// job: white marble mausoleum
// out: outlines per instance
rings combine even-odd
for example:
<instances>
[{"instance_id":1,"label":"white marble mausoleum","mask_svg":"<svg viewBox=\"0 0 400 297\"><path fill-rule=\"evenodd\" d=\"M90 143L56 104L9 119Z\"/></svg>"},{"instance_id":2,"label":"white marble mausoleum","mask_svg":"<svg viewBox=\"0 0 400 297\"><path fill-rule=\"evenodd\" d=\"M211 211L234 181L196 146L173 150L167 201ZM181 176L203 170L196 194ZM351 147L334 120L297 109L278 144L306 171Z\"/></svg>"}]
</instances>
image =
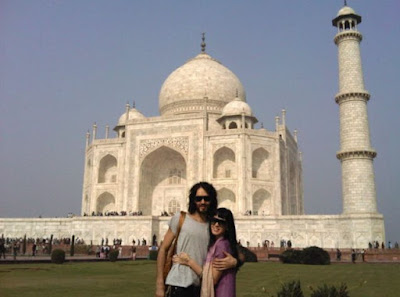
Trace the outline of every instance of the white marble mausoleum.
<instances>
[{"instance_id":1,"label":"white marble mausoleum","mask_svg":"<svg viewBox=\"0 0 400 297\"><path fill-rule=\"evenodd\" d=\"M292 241L294 247L318 246L329 248L366 248L369 241L385 241L383 216L377 212L373 162L376 153L371 146L367 110L367 105L370 95L364 88L360 51L361 33L357 30L362 18L350 7L344 6L331 23L338 29L334 41L338 48L339 72L339 91L335 98L340 111L340 151L336 154L342 166L343 213L335 215L304 215L303 202L302 159L298 148L296 131L292 132L286 124L286 111L276 118L274 131L256 127L257 115L246 101L246 92L238 77L218 60L207 54L204 36L200 53L172 72L162 85L159 95L159 116L147 117L134 107L127 104L124 112L116 122L116 137L111 137L107 126L104 140L97 138L97 125L86 138L85 162L81 216L59 219L0 219L0 233L7 237L48 237L52 234L58 238L75 236L96 244L103 238L121 238L125 244L144 238L149 242L154 234L161 239L167 230L168 214L187 209L189 188L195 183L203 180L212 183L217 190L219 206L231 209L235 215L238 239L255 247L267 240L274 241L276 247L282 239ZM124 216L97 216L111 212L126 212Z\"/></svg>"}]
</instances>

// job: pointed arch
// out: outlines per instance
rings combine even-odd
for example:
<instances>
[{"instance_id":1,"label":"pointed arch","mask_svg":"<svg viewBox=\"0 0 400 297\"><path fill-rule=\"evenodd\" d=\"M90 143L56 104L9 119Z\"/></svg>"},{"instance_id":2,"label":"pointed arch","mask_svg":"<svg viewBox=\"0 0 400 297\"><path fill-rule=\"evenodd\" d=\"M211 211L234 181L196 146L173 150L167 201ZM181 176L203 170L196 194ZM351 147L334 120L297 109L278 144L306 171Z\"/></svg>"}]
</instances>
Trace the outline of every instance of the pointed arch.
<instances>
[{"instance_id":1,"label":"pointed arch","mask_svg":"<svg viewBox=\"0 0 400 297\"><path fill-rule=\"evenodd\" d=\"M224 188L221 189L217 191L218 207L224 207L230 209L233 213L235 208L236 202L236 198L234 193L230 190L224 187Z\"/></svg>"},{"instance_id":2,"label":"pointed arch","mask_svg":"<svg viewBox=\"0 0 400 297\"><path fill-rule=\"evenodd\" d=\"M237 129L238 126L236 122L231 122L229 125L228 129Z\"/></svg>"},{"instance_id":3,"label":"pointed arch","mask_svg":"<svg viewBox=\"0 0 400 297\"><path fill-rule=\"evenodd\" d=\"M253 212L259 215L268 215L272 213L271 205L271 195L267 190L263 189L258 189L253 195Z\"/></svg>"},{"instance_id":4,"label":"pointed arch","mask_svg":"<svg viewBox=\"0 0 400 297\"><path fill-rule=\"evenodd\" d=\"M252 176L253 178L262 179L268 179L269 175L268 161L269 155L268 151L263 148L259 148L255 150L254 150L252 154Z\"/></svg>"},{"instance_id":5,"label":"pointed arch","mask_svg":"<svg viewBox=\"0 0 400 297\"><path fill-rule=\"evenodd\" d=\"M159 215L163 212L169 210L170 202L174 200L175 206L179 204L179 208L184 208L187 202L186 197L187 170L186 162L181 153L167 146L161 146L147 155L141 163L139 185L139 192L138 211L142 211L143 215Z\"/></svg>"},{"instance_id":6,"label":"pointed arch","mask_svg":"<svg viewBox=\"0 0 400 297\"><path fill-rule=\"evenodd\" d=\"M96 210L97 212L101 212L103 213L107 211L115 211L115 200L114 196L110 193L109 192L105 192L98 196L96 204Z\"/></svg>"},{"instance_id":7,"label":"pointed arch","mask_svg":"<svg viewBox=\"0 0 400 297\"><path fill-rule=\"evenodd\" d=\"M216 151L214 154L213 163L213 177L216 178L228 178L235 179L236 177L236 169L235 154L233 150L229 148L224 146Z\"/></svg>"},{"instance_id":8,"label":"pointed arch","mask_svg":"<svg viewBox=\"0 0 400 297\"><path fill-rule=\"evenodd\" d=\"M98 183L115 183L117 180L117 160L113 155L109 154L107 155L101 159L99 167L98 178Z\"/></svg>"}]
</instances>

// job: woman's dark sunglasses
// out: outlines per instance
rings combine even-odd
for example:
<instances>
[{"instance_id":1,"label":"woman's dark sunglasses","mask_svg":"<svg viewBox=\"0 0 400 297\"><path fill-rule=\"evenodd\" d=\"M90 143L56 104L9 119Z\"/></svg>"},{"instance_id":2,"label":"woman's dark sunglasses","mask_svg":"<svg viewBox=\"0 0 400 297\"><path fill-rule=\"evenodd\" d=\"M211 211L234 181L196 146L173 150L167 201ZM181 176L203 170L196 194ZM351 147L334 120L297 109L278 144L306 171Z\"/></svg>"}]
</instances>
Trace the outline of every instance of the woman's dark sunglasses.
<instances>
[{"instance_id":1,"label":"woman's dark sunglasses","mask_svg":"<svg viewBox=\"0 0 400 297\"><path fill-rule=\"evenodd\" d=\"M213 218L210 219L210 222L213 226L214 225L217 223L220 225L226 225L226 221L225 220L213 217Z\"/></svg>"},{"instance_id":2,"label":"woman's dark sunglasses","mask_svg":"<svg viewBox=\"0 0 400 297\"><path fill-rule=\"evenodd\" d=\"M206 196L195 196L195 201L197 202L201 202L203 200L206 202L210 202L211 198L212 197Z\"/></svg>"}]
</instances>

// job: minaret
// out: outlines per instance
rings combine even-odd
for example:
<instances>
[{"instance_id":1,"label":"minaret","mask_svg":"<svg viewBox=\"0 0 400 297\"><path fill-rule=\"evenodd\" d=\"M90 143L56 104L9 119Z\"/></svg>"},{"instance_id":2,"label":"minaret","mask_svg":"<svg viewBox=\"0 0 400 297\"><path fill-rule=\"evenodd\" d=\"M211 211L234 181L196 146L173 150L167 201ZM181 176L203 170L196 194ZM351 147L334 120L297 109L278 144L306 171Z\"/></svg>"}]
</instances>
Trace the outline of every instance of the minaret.
<instances>
[{"instance_id":1,"label":"minaret","mask_svg":"<svg viewBox=\"0 0 400 297\"><path fill-rule=\"evenodd\" d=\"M371 147L368 117L367 112L367 102L371 95L365 90L361 60L360 49L360 43L363 37L356 27L361 23L361 16L357 15L353 9L347 6L345 1L345 6L339 10L337 17L331 21L333 25L338 28L338 32L333 40L338 47L339 77L339 92L335 98L336 102L339 106L340 116L340 150L337 154L337 158L341 161L342 173L342 182L343 214L356 214L377 213L375 182L374 177L373 160L376 156L376 151Z\"/></svg>"}]
</instances>

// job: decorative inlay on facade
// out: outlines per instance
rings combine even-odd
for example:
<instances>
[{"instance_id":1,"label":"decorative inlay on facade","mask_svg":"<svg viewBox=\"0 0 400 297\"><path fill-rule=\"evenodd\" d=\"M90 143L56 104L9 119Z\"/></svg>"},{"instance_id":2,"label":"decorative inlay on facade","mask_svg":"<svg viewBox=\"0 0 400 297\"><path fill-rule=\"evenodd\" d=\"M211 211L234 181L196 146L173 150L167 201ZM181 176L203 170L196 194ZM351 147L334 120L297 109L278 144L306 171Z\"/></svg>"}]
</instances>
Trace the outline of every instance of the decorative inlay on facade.
<instances>
[{"instance_id":1,"label":"decorative inlay on facade","mask_svg":"<svg viewBox=\"0 0 400 297\"><path fill-rule=\"evenodd\" d=\"M254 193L261 189L266 190L264 191L270 192L266 187L264 184L253 184L252 187L252 193L254 196Z\"/></svg>"},{"instance_id":2,"label":"decorative inlay on facade","mask_svg":"<svg viewBox=\"0 0 400 297\"><path fill-rule=\"evenodd\" d=\"M338 159L342 161L348 159L352 159L356 158L363 159L363 158L372 159L376 157L377 153L376 151L372 150L359 150L357 151L352 151L338 152L336 156L337 156Z\"/></svg>"},{"instance_id":3,"label":"decorative inlay on facade","mask_svg":"<svg viewBox=\"0 0 400 297\"><path fill-rule=\"evenodd\" d=\"M370 95L368 92L362 91L360 92L349 92L337 94L335 97L335 101L339 104L348 101L368 101L370 97Z\"/></svg>"},{"instance_id":4,"label":"decorative inlay on facade","mask_svg":"<svg viewBox=\"0 0 400 297\"><path fill-rule=\"evenodd\" d=\"M188 153L189 141L188 137L173 137L169 138L165 138L153 139L143 140L140 142L139 155L141 160L148 154L158 148L164 145L177 150L182 153L187 157Z\"/></svg>"},{"instance_id":5,"label":"decorative inlay on facade","mask_svg":"<svg viewBox=\"0 0 400 297\"><path fill-rule=\"evenodd\" d=\"M221 148L225 147L231 149L235 154L236 152L236 147L235 143L217 143L213 144L213 151L214 153L220 149Z\"/></svg>"},{"instance_id":6,"label":"decorative inlay on facade","mask_svg":"<svg viewBox=\"0 0 400 297\"><path fill-rule=\"evenodd\" d=\"M341 39L352 39L357 38L360 42L362 39L362 34L360 32L356 31L348 30L350 31L343 32L335 36L334 41L336 45Z\"/></svg>"},{"instance_id":7,"label":"decorative inlay on facade","mask_svg":"<svg viewBox=\"0 0 400 297\"><path fill-rule=\"evenodd\" d=\"M100 160L104 158L105 156L109 155L113 157L118 160L118 152L114 150L103 150L99 151L99 152L97 157L99 161Z\"/></svg>"},{"instance_id":8,"label":"decorative inlay on facade","mask_svg":"<svg viewBox=\"0 0 400 297\"><path fill-rule=\"evenodd\" d=\"M232 191L233 192L237 191L236 190L236 185L234 184L224 184L218 183L220 184L214 184L215 189L218 191L224 188Z\"/></svg>"},{"instance_id":9,"label":"decorative inlay on facade","mask_svg":"<svg viewBox=\"0 0 400 297\"><path fill-rule=\"evenodd\" d=\"M204 110L204 103L207 102L207 110L210 111L216 111L221 112L224 105L221 101L209 99L205 100L203 97L202 99L192 100L185 100L181 102L174 102L166 105L161 108L160 111L161 114L168 113L172 113L176 111L182 112L183 111L199 111Z\"/></svg>"}]
</instances>

